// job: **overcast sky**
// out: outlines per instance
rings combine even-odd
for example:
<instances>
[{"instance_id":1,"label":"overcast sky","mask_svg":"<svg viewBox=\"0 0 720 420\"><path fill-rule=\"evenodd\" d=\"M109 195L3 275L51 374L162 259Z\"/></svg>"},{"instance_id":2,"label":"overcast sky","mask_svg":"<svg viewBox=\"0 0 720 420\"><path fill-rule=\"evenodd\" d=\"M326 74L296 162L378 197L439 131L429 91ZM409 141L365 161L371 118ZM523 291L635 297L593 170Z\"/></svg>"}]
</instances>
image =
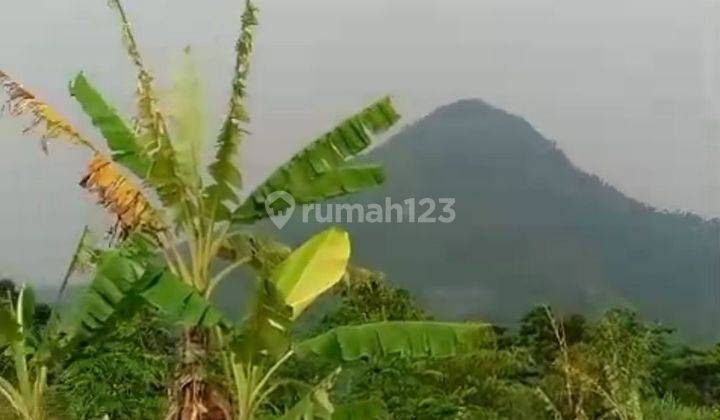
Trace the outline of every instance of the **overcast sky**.
<instances>
[{"instance_id":1,"label":"overcast sky","mask_svg":"<svg viewBox=\"0 0 720 420\"><path fill-rule=\"evenodd\" d=\"M333 123L386 92L394 95L408 123L441 105L464 97L477 97L525 118L562 148L579 167L596 174L632 196L660 208L689 210L708 217L720 217L720 36L720 1L700 0L257 0L261 12L251 84L252 137L244 149L243 161L251 183L259 181L268 170ZM133 72L121 49L115 16L103 0L1 0L0 27L0 68L17 77L67 114L71 120L95 135L67 93L67 84L77 71L84 70L124 112L132 110ZM102 227L102 215L76 184L87 156L60 145L51 147L51 157L44 158L34 138L20 136L20 123L3 118L0 125L0 274L41 282L57 281L76 236L88 220ZM238 0L125 0L148 64L156 73L162 86L167 86L183 47L190 44L207 80L208 108L218 124L225 104L242 1Z\"/></svg>"}]
</instances>

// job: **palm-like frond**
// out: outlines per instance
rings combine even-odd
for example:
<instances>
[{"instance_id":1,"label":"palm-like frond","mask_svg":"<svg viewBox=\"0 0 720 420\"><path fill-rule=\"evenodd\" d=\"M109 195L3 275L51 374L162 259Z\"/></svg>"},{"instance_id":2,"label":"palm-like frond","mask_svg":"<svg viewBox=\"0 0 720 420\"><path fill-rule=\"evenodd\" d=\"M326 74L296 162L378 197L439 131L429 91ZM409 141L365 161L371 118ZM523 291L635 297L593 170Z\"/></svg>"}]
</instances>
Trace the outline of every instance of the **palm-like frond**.
<instances>
[{"instance_id":1,"label":"palm-like frond","mask_svg":"<svg viewBox=\"0 0 720 420\"><path fill-rule=\"evenodd\" d=\"M214 179L215 184L208 187L207 192L212 202L219 206L223 200L237 201L235 189L240 188L242 183L241 174L235 163L239 146L246 132L243 124L249 123L249 118L245 103L247 78L249 73L250 63L254 43L253 36L254 28L257 24L257 9L251 0L246 0L245 10L242 16L241 31L236 46L236 58L229 109L220 131L217 142L217 150L214 163L210 165L209 170Z\"/></svg>"},{"instance_id":2,"label":"palm-like frond","mask_svg":"<svg viewBox=\"0 0 720 420\"><path fill-rule=\"evenodd\" d=\"M72 143L82 145L94 149L91 143L87 140L64 118L52 107L38 98L32 93L4 72L0 71L0 84L8 97L6 104L3 108L11 115L16 117L25 116L32 116L31 124L25 129L25 133L40 126L43 150L47 152L47 141L51 139L63 139Z\"/></svg>"},{"instance_id":3,"label":"palm-like frond","mask_svg":"<svg viewBox=\"0 0 720 420\"><path fill-rule=\"evenodd\" d=\"M348 167L346 162L367 148L372 143L372 136L385 132L400 119L389 97L373 104L345 121L315 141L298 153L287 163L277 170L251 194L249 198L235 211L233 217L237 222L248 223L266 217L265 200L268 195L281 190L290 193L298 204L305 204L354 192L365 187L377 185L385 178L378 167Z\"/></svg>"},{"instance_id":4,"label":"palm-like frond","mask_svg":"<svg viewBox=\"0 0 720 420\"><path fill-rule=\"evenodd\" d=\"M144 231L152 233L156 233L164 229L165 225L144 194L141 189L124 176L116 166L104 156L96 153L88 166L86 174L81 181L80 185L98 197L100 203L117 217L117 222L115 231L121 238L133 231Z\"/></svg>"}]
</instances>

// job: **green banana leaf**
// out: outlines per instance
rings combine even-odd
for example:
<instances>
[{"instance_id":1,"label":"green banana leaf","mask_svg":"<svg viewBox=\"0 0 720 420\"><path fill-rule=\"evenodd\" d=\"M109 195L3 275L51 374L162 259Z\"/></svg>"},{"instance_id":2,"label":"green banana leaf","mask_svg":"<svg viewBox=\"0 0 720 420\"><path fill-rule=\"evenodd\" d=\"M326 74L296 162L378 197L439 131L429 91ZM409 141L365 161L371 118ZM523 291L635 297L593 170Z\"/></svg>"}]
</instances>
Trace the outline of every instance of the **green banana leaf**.
<instances>
[{"instance_id":1,"label":"green banana leaf","mask_svg":"<svg viewBox=\"0 0 720 420\"><path fill-rule=\"evenodd\" d=\"M0 348L4 347L10 344L21 339L20 326L12 312L8 307L0 307Z\"/></svg>"},{"instance_id":2,"label":"green banana leaf","mask_svg":"<svg viewBox=\"0 0 720 420\"><path fill-rule=\"evenodd\" d=\"M150 166L150 162L139 145L138 141L133 132L123 120L118 113L102 96L83 74L79 73L70 85L70 93L80 104L85 113L91 118L93 125L99 129L106 140L114 160L131 170L142 179L146 179Z\"/></svg>"},{"instance_id":3,"label":"green banana leaf","mask_svg":"<svg viewBox=\"0 0 720 420\"><path fill-rule=\"evenodd\" d=\"M257 25L257 9L251 0L246 0L246 6L242 18L240 34L236 44L236 58L232 83L232 92L229 105L229 109L218 136L215 160L209 167L209 171L216 183L207 188L205 192L211 202L216 206L223 206L222 201L238 201L235 189L239 189L242 185L242 179L240 171L235 162L240 144L246 133L243 124L249 123L249 116L245 105L247 78L249 74L250 62L254 44L254 29ZM220 214L224 217L229 217L229 211Z\"/></svg>"},{"instance_id":4,"label":"green banana leaf","mask_svg":"<svg viewBox=\"0 0 720 420\"><path fill-rule=\"evenodd\" d=\"M212 327L225 322L223 315L191 286L185 283L168 270L163 270L159 275L154 277L139 293L145 300L159 310L162 316L171 322L190 327L197 326Z\"/></svg>"},{"instance_id":5,"label":"green banana leaf","mask_svg":"<svg viewBox=\"0 0 720 420\"><path fill-rule=\"evenodd\" d=\"M356 156L372 143L372 135L377 135L386 131L398 121L399 117L388 96L346 120L299 152L287 163L274 172L266 181L256 188L246 201L234 212L233 219L239 223L252 223L267 216L265 201L267 196L277 191L284 191L290 193L298 204L305 204L354 192L360 189L379 184L384 178L377 168L366 168L350 167L346 170L341 169L348 160Z\"/></svg>"},{"instance_id":6,"label":"green banana leaf","mask_svg":"<svg viewBox=\"0 0 720 420\"><path fill-rule=\"evenodd\" d=\"M332 416L332 420L383 420L390 419L390 416L385 405L382 402L373 400L366 400L335 406Z\"/></svg>"},{"instance_id":7,"label":"green banana leaf","mask_svg":"<svg viewBox=\"0 0 720 420\"><path fill-rule=\"evenodd\" d=\"M170 321L188 326L201 325L211 327L225 321L219 312L190 286L186 284L171 273L158 259L152 249L152 245L139 235L127 239L120 248L107 250L99 253L93 279L83 295L73 317L68 325L62 329L71 337L92 337L105 330L116 318L130 316L147 303L151 304L159 313Z\"/></svg>"},{"instance_id":8,"label":"green banana leaf","mask_svg":"<svg viewBox=\"0 0 720 420\"><path fill-rule=\"evenodd\" d=\"M495 336L491 326L484 324L473 324L412 321L414 322L384 322L355 326L345 326L336 328L323 334L300 343L296 347L297 353L302 356L314 355L340 363L356 361L362 359L375 359L390 355L396 355L409 358L445 358L478 351L495 344Z\"/></svg>"},{"instance_id":9,"label":"green banana leaf","mask_svg":"<svg viewBox=\"0 0 720 420\"><path fill-rule=\"evenodd\" d=\"M383 184L386 178L384 170L380 165L344 165L333 169L319 176L313 183L306 185L299 184L293 190L292 194L296 201L301 204L312 203L357 192Z\"/></svg>"},{"instance_id":10,"label":"green banana leaf","mask_svg":"<svg viewBox=\"0 0 720 420\"><path fill-rule=\"evenodd\" d=\"M285 299L285 303L293 308L293 318L297 318L316 298L340 281L345 273L350 255L350 242L348 233L336 228L331 228L313 237L291 253L272 273L271 278L280 293Z\"/></svg>"},{"instance_id":11,"label":"green banana leaf","mask_svg":"<svg viewBox=\"0 0 720 420\"><path fill-rule=\"evenodd\" d=\"M31 326L34 320L36 305L36 300L34 291L30 285L24 285L21 290L18 299L18 304L17 311L22 316L17 318L20 325L26 327L25 330L29 330L28 326Z\"/></svg>"},{"instance_id":12,"label":"green banana leaf","mask_svg":"<svg viewBox=\"0 0 720 420\"><path fill-rule=\"evenodd\" d=\"M91 283L82 296L69 326L65 327L70 336L90 336L100 331L117 312L127 305L139 283L148 281L153 276L158 275L157 271L146 269L146 262L122 248L104 251L99 255L94 276Z\"/></svg>"}]
</instances>

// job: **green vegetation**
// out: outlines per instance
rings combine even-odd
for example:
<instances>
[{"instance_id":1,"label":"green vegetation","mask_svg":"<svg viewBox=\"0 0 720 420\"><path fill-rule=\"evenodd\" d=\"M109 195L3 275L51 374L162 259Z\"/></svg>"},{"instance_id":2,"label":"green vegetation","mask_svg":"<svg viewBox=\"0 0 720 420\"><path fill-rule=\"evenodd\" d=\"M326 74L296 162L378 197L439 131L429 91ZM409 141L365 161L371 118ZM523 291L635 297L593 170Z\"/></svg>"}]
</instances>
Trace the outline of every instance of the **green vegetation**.
<instances>
[{"instance_id":1,"label":"green vegetation","mask_svg":"<svg viewBox=\"0 0 720 420\"><path fill-rule=\"evenodd\" d=\"M82 72L70 84L70 93L106 141L107 153L69 124L60 114L2 71L0 81L9 98L6 106L12 116L33 116L31 128L40 127L45 151L49 140L63 140L89 150L93 155L80 185L97 196L100 204L116 217L109 246L87 245L85 230L60 291L61 295L80 258L93 270L91 283L73 312L50 337L66 365L74 362L77 369L63 371L58 389L73 390L85 370L97 367L119 348L96 344L111 337L115 325L150 307L162 321L182 331L168 409L167 419L255 419L277 386L274 373L291 358L324 358L338 366L280 417L287 418L306 417L319 410L330 413L335 409L326 397L344 363L393 353L406 359L441 358L471 352L494 341L489 325L428 322L385 322L339 327L307 340L293 341L292 332L295 321L313 301L343 278L351 254L348 233L332 228L314 237L295 250L270 261L247 226L287 207L290 203L271 200L274 192L287 191L301 204L342 196L381 184L385 176L377 165L350 165L351 160L370 145L373 135L382 134L400 119L388 97L374 103L313 142L275 172L242 202L239 197L242 175L234 161L250 120L244 102L258 11L250 0L246 1L237 45L229 108L217 137L215 157L204 167L202 87L188 52L186 64L174 83L170 120L159 108L152 77L144 65L136 39L120 0L109 2L119 14L127 54L137 70L137 113L130 125ZM2 331L15 359L19 391L5 383L3 395L26 420L44 418L47 367L39 362L31 383L23 313L25 290L2 318ZM216 309L211 300L217 285L244 264L256 270L256 299L243 320L234 323ZM144 373L145 389L163 379L163 368ZM378 410L370 405L348 405L337 409L348 414ZM84 404L67 397L70 412ZM89 350L93 358L85 365L76 366ZM142 365L146 360L125 360L124 365Z\"/></svg>"},{"instance_id":2,"label":"green vegetation","mask_svg":"<svg viewBox=\"0 0 720 420\"><path fill-rule=\"evenodd\" d=\"M109 1L120 17L124 45L137 73L137 111L131 121L125 120L83 72L70 82L70 93L106 142L102 148L74 128L59 113L2 71L0 77L10 115L32 117L31 128L39 128L45 152L49 141L64 140L93 154L81 183L115 219L107 243L93 241L87 228L81 234L53 307L36 304L32 288L0 281L0 393L3 417L26 420L83 419L253 420L376 419L507 418L589 419L700 418L716 416L720 386L720 353L668 345L669 330L642 323L632 311L609 311L594 323L576 315L563 320L544 307L529 312L516 334L483 322L440 322L418 307L409 293L386 284L380 274L348 266L351 254L350 234L334 227L313 235L295 249L258 238L252 225L290 204L272 200L275 192L288 191L299 205L323 201L381 185L386 177L380 165L356 165L353 160L400 119L389 97L381 99L352 116L296 154L245 198L241 200L242 174L235 161L249 123L246 88L258 11L250 0L246 0L238 41L228 109L218 133L214 157L204 162L202 86L188 49L184 66L175 79L167 118L120 0ZM254 299L238 321L215 308L214 291L242 266L253 273ZM67 313L59 310L70 280L84 271L91 280ZM303 316L312 309L324 316L317 322ZM312 305L325 295L330 309Z\"/></svg>"},{"instance_id":3,"label":"green vegetation","mask_svg":"<svg viewBox=\"0 0 720 420\"><path fill-rule=\"evenodd\" d=\"M343 369L337 370L338 353L330 352L327 358L305 357L290 359L273 373L273 390L259 407L258 417L307 418L386 418L390 412L393 419L519 419L715 419L720 413L717 384L720 380L720 351L693 349L671 344L672 331L641 322L634 313L623 310L611 310L592 323L579 315L555 316L548 308L538 307L527 313L516 332L496 328L497 343L476 346L475 351L435 360L407 357L411 354L370 351L366 356L343 362ZM86 347L72 359L49 370L51 409L58 419L96 419L107 413L111 418L148 419L162 418L170 401L167 391L177 361L174 350L178 334L147 311L118 322L115 330L102 342ZM332 288L336 301L315 321L295 332L295 343L308 343L307 337L322 337L343 327L402 321L426 321L430 318L406 291L388 285L379 274L352 267L348 279ZM209 370L221 374L222 366L207 365ZM298 413L315 413L313 417L304 417Z\"/></svg>"}]
</instances>

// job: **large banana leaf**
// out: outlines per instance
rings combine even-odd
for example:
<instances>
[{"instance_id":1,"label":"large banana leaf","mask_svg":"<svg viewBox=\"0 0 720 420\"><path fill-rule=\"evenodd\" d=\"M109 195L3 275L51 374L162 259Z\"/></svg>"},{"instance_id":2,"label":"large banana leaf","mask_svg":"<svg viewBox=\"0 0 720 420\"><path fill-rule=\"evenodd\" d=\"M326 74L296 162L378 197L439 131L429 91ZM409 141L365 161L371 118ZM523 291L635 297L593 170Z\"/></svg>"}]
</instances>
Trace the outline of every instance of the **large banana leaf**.
<instances>
[{"instance_id":1,"label":"large banana leaf","mask_svg":"<svg viewBox=\"0 0 720 420\"><path fill-rule=\"evenodd\" d=\"M332 197L357 191L360 188L376 185L384 178L378 174L378 169L364 169L352 168L346 171L337 169L343 167L347 161L367 148L372 143L372 136L383 133L397 122L399 117L389 98L384 98L348 119L331 131L322 136L297 154L287 163L274 172L265 182L261 184L235 212L233 218L240 223L250 223L266 217L265 200L268 195L281 190L290 193L298 204L305 204Z\"/></svg>"},{"instance_id":2,"label":"large banana leaf","mask_svg":"<svg viewBox=\"0 0 720 420\"><path fill-rule=\"evenodd\" d=\"M146 302L158 310L159 314L169 321L186 326L202 325L208 328L225 322L221 313L191 287L183 282L165 268L151 261L138 258L120 250L111 250L103 252L97 264L95 277L86 291L76 312L75 318L69 329L70 336L92 336L105 329L111 321L120 316L130 316Z\"/></svg>"},{"instance_id":3,"label":"large banana leaf","mask_svg":"<svg viewBox=\"0 0 720 420\"><path fill-rule=\"evenodd\" d=\"M221 313L216 309L192 287L181 280L168 270L163 270L160 274L152 279L149 284L143 286L143 290L138 293L148 302L157 308L168 321L190 327L197 326L212 327L225 322Z\"/></svg>"},{"instance_id":4,"label":"large banana leaf","mask_svg":"<svg viewBox=\"0 0 720 420\"><path fill-rule=\"evenodd\" d=\"M301 204L317 202L324 200L357 192L383 184L386 178L384 170L380 165L344 165L333 169L319 176L313 183L306 185L297 185L292 192L293 198Z\"/></svg>"},{"instance_id":5,"label":"large banana leaf","mask_svg":"<svg viewBox=\"0 0 720 420\"><path fill-rule=\"evenodd\" d=\"M100 130L107 142L108 146L112 152L112 156L114 160L131 170L142 179L146 178L150 166L150 162L145 155L133 132L119 115L115 108L109 104L83 74L79 73L70 85L70 93L80 104L85 113L91 118L93 124Z\"/></svg>"},{"instance_id":6,"label":"large banana leaf","mask_svg":"<svg viewBox=\"0 0 720 420\"><path fill-rule=\"evenodd\" d=\"M271 278L280 293L284 298L286 304L292 307L294 319L320 295L336 284L345 273L350 255L350 242L348 233L335 228L331 228L313 237L289 255L274 271Z\"/></svg>"},{"instance_id":7,"label":"large banana leaf","mask_svg":"<svg viewBox=\"0 0 720 420\"><path fill-rule=\"evenodd\" d=\"M490 325L434 322L384 322L355 326L345 326L336 328L323 334L300 343L295 347L299 355L314 355L340 363L366 359L375 359L390 355L397 355L410 358L445 358L473 352L494 345L495 336Z\"/></svg>"},{"instance_id":8,"label":"large banana leaf","mask_svg":"<svg viewBox=\"0 0 720 420\"><path fill-rule=\"evenodd\" d=\"M253 38L254 28L257 24L257 9L251 0L245 0L245 10L242 16L241 30L236 46L236 58L229 109L218 137L215 161L210 165L209 170L215 182L206 191L211 203L217 206L223 206L222 201L237 201L236 189L240 188L242 184L241 174L235 163L239 146L245 135L246 131L243 125L249 123L249 118L245 103L247 78L249 74L250 60L253 49Z\"/></svg>"},{"instance_id":9,"label":"large banana leaf","mask_svg":"<svg viewBox=\"0 0 720 420\"><path fill-rule=\"evenodd\" d=\"M90 285L81 298L79 305L76 309L73 319L67 328L69 336L91 336L104 328L110 319L130 303L135 290L141 282L147 282L151 278L159 274L157 270L147 269L147 261L137 258L125 249L113 249L101 253L96 264L96 272Z\"/></svg>"}]
</instances>

